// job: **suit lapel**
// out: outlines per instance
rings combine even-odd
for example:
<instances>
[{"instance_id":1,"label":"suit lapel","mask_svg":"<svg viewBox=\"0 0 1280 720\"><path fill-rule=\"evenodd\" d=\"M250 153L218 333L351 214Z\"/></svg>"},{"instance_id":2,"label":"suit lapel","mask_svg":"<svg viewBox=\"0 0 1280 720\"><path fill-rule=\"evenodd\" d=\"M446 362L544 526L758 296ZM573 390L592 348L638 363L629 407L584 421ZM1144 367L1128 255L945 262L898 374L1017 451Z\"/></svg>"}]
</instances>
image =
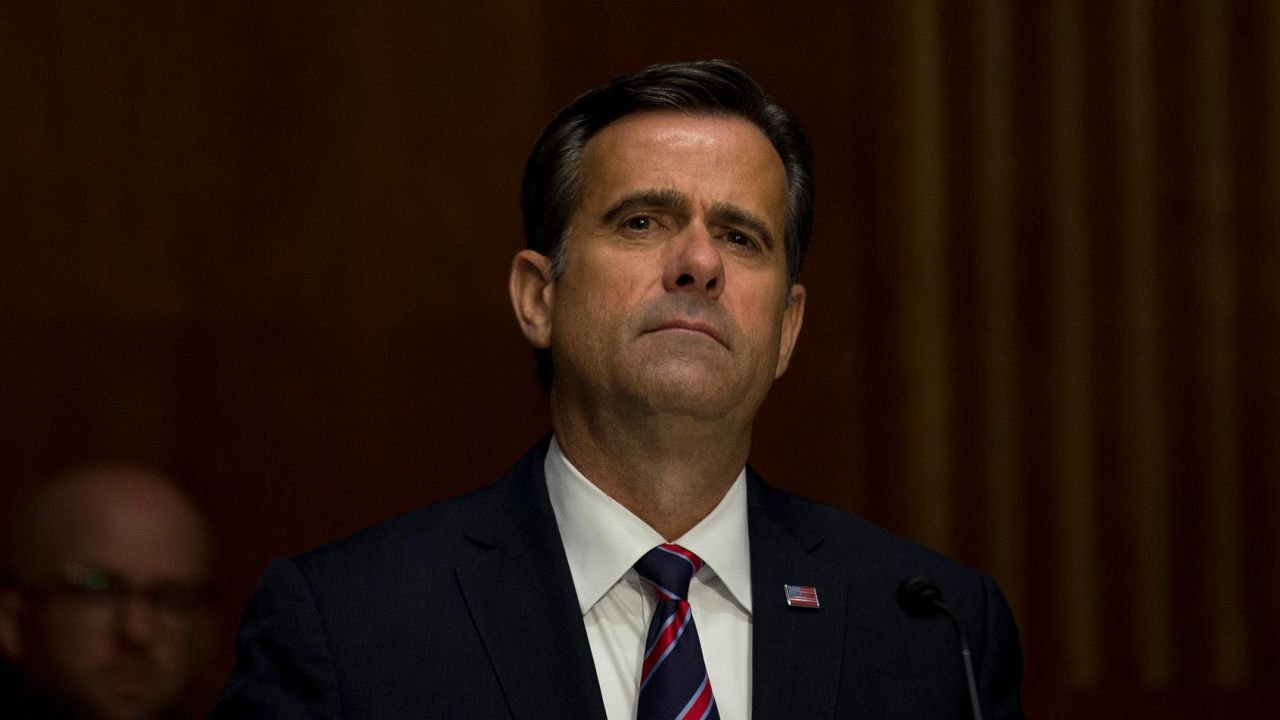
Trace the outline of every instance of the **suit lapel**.
<instances>
[{"instance_id":1,"label":"suit lapel","mask_svg":"<svg viewBox=\"0 0 1280 720\"><path fill-rule=\"evenodd\" d=\"M480 551L458 566L457 580L515 719L574 717L604 720L605 714L591 653L564 551L546 490L543 469L546 442L525 457L495 487L486 506L466 533Z\"/></svg>"},{"instance_id":2,"label":"suit lapel","mask_svg":"<svg viewBox=\"0 0 1280 720\"><path fill-rule=\"evenodd\" d=\"M806 508L768 486L750 470L748 505L753 604L753 716L761 719L787 717L828 718L834 715L846 630L847 580L842 570L818 559L816 551L823 538L805 518ZM815 587L821 605L820 609L794 608L786 604L784 584Z\"/></svg>"}]
</instances>

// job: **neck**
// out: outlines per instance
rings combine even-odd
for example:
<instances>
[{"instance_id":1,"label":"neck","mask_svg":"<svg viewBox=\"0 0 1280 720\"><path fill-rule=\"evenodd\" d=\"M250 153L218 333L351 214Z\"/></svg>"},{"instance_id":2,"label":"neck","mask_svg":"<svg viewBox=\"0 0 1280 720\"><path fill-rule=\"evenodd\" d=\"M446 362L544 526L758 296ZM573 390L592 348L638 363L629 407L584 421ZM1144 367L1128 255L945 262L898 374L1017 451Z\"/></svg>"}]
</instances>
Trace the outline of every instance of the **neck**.
<instances>
[{"instance_id":1,"label":"neck","mask_svg":"<svg viewBox=\"0 0 1280 720\"><path fill-rule=\"evenodd\" d=\"M750 424L740 427L690 418L655 415L638 418L616 418L600 413L587 415L558 405L552 397L552 422L558 444L568 458L590 481L670 541L680 537L709 514L723 498L746 462L750 441Z\"/></svg>"}]
</instances>

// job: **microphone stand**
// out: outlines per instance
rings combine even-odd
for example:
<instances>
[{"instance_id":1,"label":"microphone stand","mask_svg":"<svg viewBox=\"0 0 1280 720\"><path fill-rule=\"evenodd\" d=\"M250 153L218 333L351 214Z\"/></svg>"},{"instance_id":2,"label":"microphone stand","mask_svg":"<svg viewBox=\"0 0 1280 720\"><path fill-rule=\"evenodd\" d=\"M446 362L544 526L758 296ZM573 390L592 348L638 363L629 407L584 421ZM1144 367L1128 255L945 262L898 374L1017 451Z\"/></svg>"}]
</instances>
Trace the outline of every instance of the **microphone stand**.
<instances>
[{"instance_id":1,"label":"microphone stand","mask_svg":"<svg viewBox=\"0 0 1280 720\"><path fill-rule=\"evenodd\" d=\"M944 601L941 591L931 580L915 576L903 582L899 589L898 596L899 602L908 615L917 618L930 618L942 613L950 620L954 628L961 651L961 655L965 673L973 720L982 720L982 713L968 638L963 625L958 617Z\"/></svg>"}]
</instances>

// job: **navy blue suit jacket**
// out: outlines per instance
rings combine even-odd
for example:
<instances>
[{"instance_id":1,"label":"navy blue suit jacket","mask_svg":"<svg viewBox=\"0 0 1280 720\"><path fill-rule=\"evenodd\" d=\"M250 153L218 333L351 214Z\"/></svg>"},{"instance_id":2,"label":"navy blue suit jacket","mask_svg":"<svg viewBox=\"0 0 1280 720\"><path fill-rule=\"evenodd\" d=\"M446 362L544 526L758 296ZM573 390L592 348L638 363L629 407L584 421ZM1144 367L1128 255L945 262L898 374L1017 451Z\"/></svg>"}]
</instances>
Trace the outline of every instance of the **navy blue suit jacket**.
<instances>
[{"instance_id":1,"label":"navy blue suit jacket","mask_svg":"<svg viewBox=\"0 0 1280 720\"><path fill-rule=\"evenodd\" d=\"M474 718L478 720L560 718L606 720L591 653L543 476L544 440L493 486L398 517L328 546L270 566L245 613L238 636L236 664L213 718ZM994 581L845 512L781 492L748 471L748 505L753 604L753 718L968 718L968 701L955 633L946 619L919 620L906 616L896 602L896 587L907 576L923 575L935 580L969 629L979 685L988 719L1020 717L1021 653L1011 612ZM783 584L814 586L820 596L820 610L789 608L785 603Z\"/></svg>"}]
</instances>

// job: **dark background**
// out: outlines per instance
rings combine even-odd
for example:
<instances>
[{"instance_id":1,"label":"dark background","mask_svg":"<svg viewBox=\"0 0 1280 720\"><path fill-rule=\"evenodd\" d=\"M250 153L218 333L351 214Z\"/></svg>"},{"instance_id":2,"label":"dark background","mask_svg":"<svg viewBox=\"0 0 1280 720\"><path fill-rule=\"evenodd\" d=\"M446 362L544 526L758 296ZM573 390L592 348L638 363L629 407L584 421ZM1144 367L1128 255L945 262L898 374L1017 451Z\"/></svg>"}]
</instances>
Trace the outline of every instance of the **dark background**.
<instances>
[{"instance_id":1,"label":"dark background","mask_svg":"<svg viewBox=\"0 0 1280 720\"><path fill-rule=\"evenodd\" d=\"M998 577L1019 616L1027 659L1026 706L1035 717L1257 716L1280 703L1280 118L1280 2L775 2L746 5L691 1L425 3L401 0L346 5L293 2L149 3L13 2L0 9L0 505L66 466L107 458L139 461L174 473L204 505L220 534L226 639L212 692L228 668L235 617L265 564L413 507L489 483L548 428L529 350L514 327L505 290L509 259L522 244L517 196L521 163L545 121L581 90L652 62L720 56L740 62L805 123L816 151L819 196L814 244L802 279L809 289L808 316L791 372L778 383L758 422L752 462L776 484L853 510Z\"/></svg>"}]
</instances>

